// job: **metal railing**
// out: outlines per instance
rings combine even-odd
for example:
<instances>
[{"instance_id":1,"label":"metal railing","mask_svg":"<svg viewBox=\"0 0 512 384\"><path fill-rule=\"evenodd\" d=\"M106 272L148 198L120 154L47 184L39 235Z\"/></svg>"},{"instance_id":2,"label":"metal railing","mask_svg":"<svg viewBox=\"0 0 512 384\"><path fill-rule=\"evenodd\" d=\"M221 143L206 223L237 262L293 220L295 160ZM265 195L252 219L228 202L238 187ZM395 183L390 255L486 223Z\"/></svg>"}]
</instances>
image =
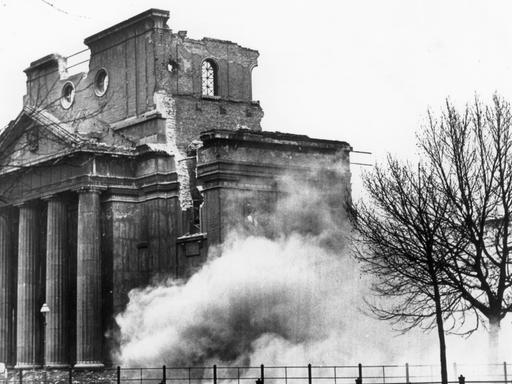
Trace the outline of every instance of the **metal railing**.
<instances>
[{"instance_id":1,"label":"metal railing","mask_svg":"<svg viewBox=\"0 0 512 384\"><path fill-rule=\"evenodd\" d=\"M98 370L71 369L37 370L11 370L7 378L0 380L0 384L79 384L84 383L107 384L297 384L427 384L440 383L439 365L415 365L406 363L402 365L365 365L361 364L341 366L308 365L304 366L228 366L190 367L130 368L115 367ZM497 383L512 384L512 377L509 381L508 373L512 367L505 362L501 364L457 365L450 366L449 383L458 384Z\"/></svg>"}]
</instances>

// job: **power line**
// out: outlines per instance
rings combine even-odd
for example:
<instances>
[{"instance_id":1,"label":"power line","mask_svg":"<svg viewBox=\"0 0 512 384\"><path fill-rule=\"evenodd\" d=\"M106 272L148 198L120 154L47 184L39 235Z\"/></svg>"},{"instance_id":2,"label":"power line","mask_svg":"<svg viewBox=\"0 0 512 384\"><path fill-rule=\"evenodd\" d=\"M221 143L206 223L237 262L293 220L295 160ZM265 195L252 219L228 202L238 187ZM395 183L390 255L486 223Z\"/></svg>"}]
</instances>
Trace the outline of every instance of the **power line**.
<instances>
[{"instance_id":1,"label":"power line","mask_svg":"<svg viewBox=\"0 0 512 384\"><path fill-rule=\"evenodd\" d=\"M96 55L106 51L122 44L132 39L134 39L147 33L153 31L170 31L168 28L152 27L143 31L128 37L120 41L115 43L95 52ZM47 72L43 75L41 75L31 80L34 81L42 77L44 77L54 73L59 72L59 69L55 69L55 70ZM82 50L74 53L66 57L66 59L80 54L89 50L89 47ZM89 61L89 59L81 62L65 68L71 68ZM46 1L42 0L40 1Z\"/></svg>"},{"instance_id":2,"label":"power line","mask_svg":"<svg viewBox=\"0 0 512 384\"><path fill-rule=\"evenodd\" d=\"M87 51L89 51L89 48L86 48L82 50L72 54L66 57L66 59L68 59L72 57L76 56Z\"/></svg>"},{"instance_id":3,"label":"power line","mask_svg":"<svg viewBox=\"0 0 512 384\"><path fill-rule=\"evenodd\" d=\"M54 4L47 0L41 0L43 3L53 8L57 11L70 16L86 19L91 19L91 18L86 16L73 14L65 10L54 5Z\"/></svg>"}]
</instances>

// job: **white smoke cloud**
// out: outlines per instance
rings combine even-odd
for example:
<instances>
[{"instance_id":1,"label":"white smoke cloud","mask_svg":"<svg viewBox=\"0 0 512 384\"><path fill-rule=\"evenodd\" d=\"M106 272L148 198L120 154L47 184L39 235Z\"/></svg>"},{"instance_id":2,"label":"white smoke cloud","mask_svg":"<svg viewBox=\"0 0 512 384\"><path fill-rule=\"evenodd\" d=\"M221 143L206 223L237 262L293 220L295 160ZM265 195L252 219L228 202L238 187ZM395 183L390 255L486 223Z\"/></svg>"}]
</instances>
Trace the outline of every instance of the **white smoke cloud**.
<instances>
[{"instance_id":1,"label":"white smoke cloud","mask_svg":"<svg viewBox=\"0 0 512 384\"><path fill-rule=\"evenodd\" d=\"M199 365L222 362L229 365L268 364L304 364L308 363L353 364L356 359L392 362L391 356L398 357L401 348L391 351L389 345L390 332L382 332L382 325L362 314L359 310L367 286L358 273L357 267L344 249L344 237L346 222L343 216L343 192L346 185L345 170L334 161L327 164L317 164L316 171L307 177L302 173L297 183L297 175L286 175L280 181L281 198L272 212L257 209L250 212L249 225L245 231L233 231L222 246L211 250L208 262L187 281L175 281L171 279L157 285L130 291L128 308L116 318L120 331L120 349L116 359L122 366Z\"/></svg>"},{"instance_id":2,"label":"white smoke cloud","mask_svg":"<svg viewBox=\"0 0 512 384\"><path fill-rule=\"evenodd\" d=\"M438 346L435 332L427 335L414 331L404 336L393 333L388 323L377 321L362 313L363 297L369 294L367 281L360 276L359 269L343 246L346 221L340 209L333 209L340 185L326 189L322 183L296 184L293 177L286 177L283 182L284 197L269 217L258 217L257 212L251 212L251 223L264 223L273 227L271 239L263 236L267 231L242 231L233 231L223 245L211 250L208 262L187 281L170 280L142 289L131 290L126 310L116 318L120 331L120 348L115 358L120 365L154 367L164 364L171 366L204 366L213 364L255 366L261 364L285 365L318 364L343 365L361 362L365 364L401 364L406 363L438 364ZM451 361L475 362L481 335L468 340L458 337L448 337L448 356Z\"/></svg>"},{"instance_id":3,"label":"white smoke cloud","mask_svg":"<svg viewBox=\"0 0 512 384\"><path fill-rule=\"evenodd\" d=\"M380 353L369 351L368 346L375 334L370 323L377 322L366 318L359 310L360 294L364 287L355 271L355 267L347 256L325 251L315 238L293 235L273 240L260 237L232 237L223 248L221 256L210 261L186 283L169 280L164 284L131 292L128 308L116 318L123 336L119 360L124 366L195 365L223 362L229 364L294 364L312 361L316 363L349 363L358 355L367 359L378 354L385 360L388 348L383 344L377 347L384 348ZM374 348L383 340L374 339Z\"/></svg>"}]
</instances>

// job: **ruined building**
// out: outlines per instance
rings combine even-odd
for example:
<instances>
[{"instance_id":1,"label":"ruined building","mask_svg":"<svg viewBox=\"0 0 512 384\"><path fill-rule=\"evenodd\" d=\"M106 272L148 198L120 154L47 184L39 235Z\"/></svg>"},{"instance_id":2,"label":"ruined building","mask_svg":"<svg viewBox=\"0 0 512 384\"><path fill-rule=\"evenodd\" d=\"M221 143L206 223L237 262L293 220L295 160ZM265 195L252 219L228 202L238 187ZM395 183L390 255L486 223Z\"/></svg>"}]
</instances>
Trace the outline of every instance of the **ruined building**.
<instances>
[{"instance_id":1,"label":"ruined building","mask_svg":"<svg viewBox=\"0 0 512 384\"><path fill-rule=\"evenodd\" d=\"M258 212L269 212L280 196L280 175L289 172L305 182L310 169L320 162L331 164L341 161L348 168L350 146L344 142L313 139L306 136L261 131L263 112L259 102L252 100L251 72L257 65L258 52L232 42L208 38L193 40L183 30L175 33L167 26L169 12L151 9L84 39L90 53L88 73L69 74L65 57L53 53L35 61L26 69L27 91L21 112L0 134L0 361L14 368L53 367L99 367L109 364L109 350L115 347L111 334L115 332L114 315L124 308L129 290L163 277L186 277L204 262L208 246L221 243L230 229L254 224ZM342 177L328 172L316 182L324 182L326 191L341 200L349 197L350 173L346 172L341 180L344 188L330 189Z\"/></svg>"}]
</instances>

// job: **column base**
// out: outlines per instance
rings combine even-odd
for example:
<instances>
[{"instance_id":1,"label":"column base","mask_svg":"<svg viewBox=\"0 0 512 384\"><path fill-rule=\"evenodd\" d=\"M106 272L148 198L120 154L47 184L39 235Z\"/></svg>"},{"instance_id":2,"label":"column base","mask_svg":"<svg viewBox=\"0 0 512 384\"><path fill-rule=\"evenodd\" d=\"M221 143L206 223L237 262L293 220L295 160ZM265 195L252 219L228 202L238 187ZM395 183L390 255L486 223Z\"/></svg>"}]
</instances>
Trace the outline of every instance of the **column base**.
<instances>
[{"instance_id":1,"label":"column base","mask_svg":"<svg viewBox=\"0 0 512 384\"><path fill-rule=\"evenodd\" d=\"M66 369L71 367L71 365L67 363L47 362L49 363L45 363L44 368L55 369Z\"/></svg>"},{"instance_id":2,"label":"column base","mask_svg":"<svg viewBox=\"0 0 512 384\"><path fill-rule=\"evenodd\" d=\"M26 363L17 363L14 367L14 369L35 369L42 368L43 366L42 364Z\"/></svg>"},{"instance_id":3,"label":"column base","mask_svg":"<svg viewBox=\"0 0 512 384\"><path fill-rule=\"evenodd\" d=\"M74 366L74 368L81 369L99 369L104 368L104 364L98 361L92 361L90 362L77 362Z\"/></svg>"}]
</instances>

